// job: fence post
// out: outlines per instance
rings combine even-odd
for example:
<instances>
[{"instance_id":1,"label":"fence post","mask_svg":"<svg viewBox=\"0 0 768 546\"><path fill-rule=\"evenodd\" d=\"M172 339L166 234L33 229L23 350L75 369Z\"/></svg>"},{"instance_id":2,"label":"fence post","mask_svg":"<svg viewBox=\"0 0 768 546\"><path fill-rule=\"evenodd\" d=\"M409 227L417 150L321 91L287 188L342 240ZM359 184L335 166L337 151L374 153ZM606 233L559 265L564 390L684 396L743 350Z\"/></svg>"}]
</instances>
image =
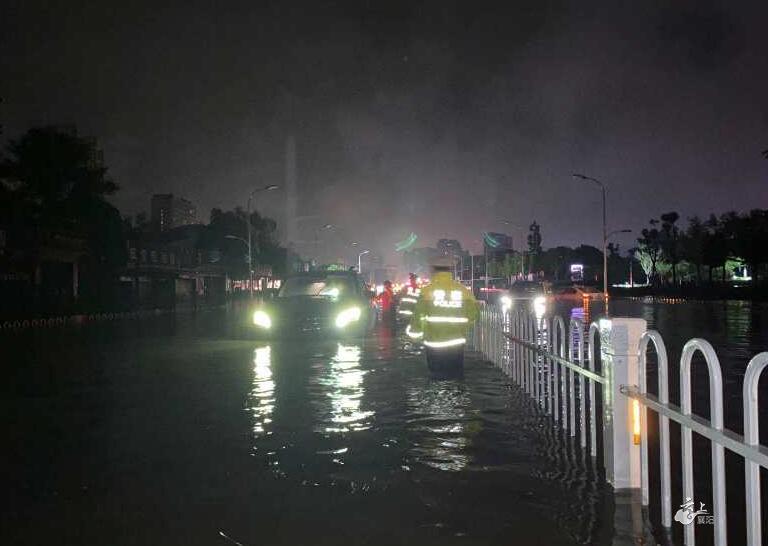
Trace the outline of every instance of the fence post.
<instances>
[{"instance_id":1,"label":"fence post","mask_svg":"<svg viewBox=\"0 0 768 546\"><path fill-rule=\"evenodd\" d=\"M635 385L637 381L637 350L641 336L646 330L646 321L642 319L624 318L600 319L601 356L603 375L606 382L603 388L604 465L606 472L606 479L615 490L636 489L641 488L640 455L640 447L633 442L633 420L632 401L620 392L621 385Z\"/></svg>"}]
</instances>

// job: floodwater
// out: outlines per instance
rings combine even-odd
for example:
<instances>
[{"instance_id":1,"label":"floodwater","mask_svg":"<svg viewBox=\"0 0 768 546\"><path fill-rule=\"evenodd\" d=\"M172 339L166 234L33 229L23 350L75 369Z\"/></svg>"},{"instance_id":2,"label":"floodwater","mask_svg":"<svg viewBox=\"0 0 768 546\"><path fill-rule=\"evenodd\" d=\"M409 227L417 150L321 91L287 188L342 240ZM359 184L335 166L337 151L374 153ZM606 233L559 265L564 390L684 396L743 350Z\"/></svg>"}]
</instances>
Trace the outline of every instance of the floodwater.
<instances>
[{"instance_id":1,"label":"floodwater","mask_svg":"<svg viewBox=\"0 0 768 546\"><path fill-rule=\"evenodd\" d=\"M595 470L574 471L544 426L498 370L470 356L463 378L432 379L422 356L385 328L359 343L322 340L265 344L247 339L237 324L239 314L213 313L14 334L3 338L2 427L3 506L0 522L0 544L154 545L165 544L443 544L608 544L612 500Z\"/></svg>"},{"instance_id":2,"label":"floodwater","mask_svg":"<svg viewBox=\"0 0 768 546\"><path fill-rule=\"evenodd\" d=\"M431 378L421 355L399 335L382 327L360 342L321 340L262 343L247 338L238 313L224 311L3 335L1 352L3 369L0 428L4 441L0 461L3 477L0 543L104 545L209 544L514 544L527 545L610 544L614 526L612 497L598 471L572 446L559 437L499 370L469 354L463 378ZM614 313L644 317L664 334L671 356L688 337L705 336L719 350L727 377L739 378L749 356L768 341L766 308L740 304L665 305L614 301Z\"/></svg>"},{"instance_id":3,"label":"floodwater","mask_svg":"<svg viewBox=\"0 0 768 546\"><path fill-rule=\"evenodd\" d=\"M743 301L694 302L679 300L616 300L611 305L612 316L626 316L646 319L649 328L660 331L668 351L670 403L680 405L680 371L679 360L684 344L692 338L702 338L711 343L717 355L722 372L724 421L727 428L739 434L743 434L743 387L744 373L750 359L757 354L768 350L768 304ZM744 460L726 449L725 460L728 544L746 544L745 519ZM693 437L694 498L697 507L701 501L712 515L711 442L695 433ZM661 528L659 510L659 471L658 420L653 412L649 412L649 451L650 467L651 523L657 531ZM693 358L691 378L693 413L709 420L710 414L709 383L707 367L700 353ZM673 511L683 502L682 487L682 467L680 455L680 427L675 423L670 423L672 494ZM768 373L764 373L759 385L759 408L761 443L768 446ZM713 533L710 525L696 525L696 544L713 544ZM659 542L670 541L675 544L682 544L682 526L673 522L672 534L666 535L656 532ZM651 349L648 380L649 392L658 393L655 357ZM763 518L767 515L768 491L764 484L762 491ZM768 471L761 469L762 484L768 483ZM763 543L768 545L768 535L764 523ZM600 314L600 306L593 306L592 315Z\"/></svg>"}]
</instances>

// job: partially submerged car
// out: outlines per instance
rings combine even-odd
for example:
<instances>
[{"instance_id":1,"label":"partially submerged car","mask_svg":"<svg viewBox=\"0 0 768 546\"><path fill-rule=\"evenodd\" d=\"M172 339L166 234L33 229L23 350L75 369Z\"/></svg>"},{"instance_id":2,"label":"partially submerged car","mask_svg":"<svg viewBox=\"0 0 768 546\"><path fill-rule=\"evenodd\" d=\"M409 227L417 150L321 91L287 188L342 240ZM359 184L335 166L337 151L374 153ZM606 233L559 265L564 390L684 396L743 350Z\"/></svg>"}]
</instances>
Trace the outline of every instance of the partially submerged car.
<instances>
[{"instance_id":1,"label":"partially submerged car","mask_svg":"<svg viewBox=\"0 0 768 546\"><path fill-rule=\"evenodd\" d=\"M364 283L355 272L315 272L300 274L287 278L274 298L266 301L255 309L252 316L253 326L261 336L270 338L303 335L320 335L336 337L346 337L363 335L370 330L375 319L375 310L372 298Z\"/></svg>"},{"instance_id":2,"label":"partially submerged car","mask_svg":"<svg viewBox=\"0 0 768 546\"><path fill-rule=\"evenodd\" d=\"M507 310L514 308L524 308L529 311L533 311L538 315L543 315L546 310L548 301L551 297L551 287L549 283L536 281L515 281L499 300L502 307Z\"/></svg>"},{"instance_id":3,"label":"partially submerged car","mask_svg":"<svg viewBox=\"0 0 768 546\"><path fill-rule=\"evenodd\" d=\"M581 302L585 300L594 301L599 301L602 297L602 292L596 288L591 286L575 285L566 285L557 287L553 291L553 299L560 301Z\"/></svg>"}]
</instances>

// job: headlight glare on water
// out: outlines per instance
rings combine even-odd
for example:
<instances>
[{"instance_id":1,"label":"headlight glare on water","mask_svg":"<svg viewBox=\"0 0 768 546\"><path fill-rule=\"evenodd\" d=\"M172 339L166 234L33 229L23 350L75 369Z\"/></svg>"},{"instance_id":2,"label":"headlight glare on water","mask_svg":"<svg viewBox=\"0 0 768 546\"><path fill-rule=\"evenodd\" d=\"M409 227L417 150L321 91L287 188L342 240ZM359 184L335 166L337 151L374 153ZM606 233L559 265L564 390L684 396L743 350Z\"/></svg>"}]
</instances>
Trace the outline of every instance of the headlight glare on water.
<instances>
[{"instance_id":1,"label":"headlight glare on water","mask_svg":"<svg viewBox=\"0 0 768 546\"><path fill-rule=\"evenodd\" d=\"M271 328L271 320L269 316L265 311L261 310L254 311L253 319L253 323L257 326L262 328L267 329Z\"/></svg>"},{"instance_id":2,"label":"headlight glare on water","mask_svg":"<svg viewBox=\"0 0 768 546\"><path fill-rule=\"evenodd\" d=\"M359 320L361 316L361 309L358 307L352 307L342 311L338 314L336 318L335 323L338 328L344 328L351 323Z\"/></svg>"}]
</instances>

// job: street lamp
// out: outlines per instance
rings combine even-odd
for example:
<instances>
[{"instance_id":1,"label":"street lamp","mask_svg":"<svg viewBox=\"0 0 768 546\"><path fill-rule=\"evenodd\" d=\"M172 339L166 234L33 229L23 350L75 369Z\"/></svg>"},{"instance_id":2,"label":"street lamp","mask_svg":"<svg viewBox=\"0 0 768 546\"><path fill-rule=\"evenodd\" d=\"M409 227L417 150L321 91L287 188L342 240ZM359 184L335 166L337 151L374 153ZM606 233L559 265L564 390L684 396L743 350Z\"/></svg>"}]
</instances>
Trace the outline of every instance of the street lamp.
<instances>
[{"instance_id":1,"label":"street lamp","mask_svg":"<svg viewBox=\"0 0 768 546\"><path fill-rule=\"evenodd\" d=\"M253 297L253 278L252 255L252 240L251 217L251 204L254 194L266 191L272 191L278 189L278 186L274 184L270 184L260 188L253 189L248 196L247 205L247 214L246 219L248 231L248 238L247 242L248 248L249 283L249 291L251 300Z\"/></svg>"},{"instance_id":2,"label":"street lamp","mask_svg":"<svg viewBox=\"0 0 768 546\"><path fill-rule=\"evenodd\" d=\"M602 220L603 242L603 296L605 304L605 308L606 316L608 313L608 295L607 272L607 237L606 214L606 188L604 183L592 177L587 176L583 174L575 173L572 176L577 179L591 182L596 184L600 187L602 195Z\"/></svg>"},{"instance_id":3,"label":"street lamp","mask_svg":"<svg viewBox=\"0 0 768 546\"><path fill-rule=\"evenodd\" d=\"M606 212L606 188L604 183L597 179L583 174L575 173L571 176L578 179L594 183L600 187L602 196L602 219L603 241L603 294L605 306L605 313L608 314L608 285L607 262L607 246L609 237L618 233L627 233L632 231L627 229L614 231L609 234L607 231Z\"/></svg>"},{"instance_id":4,"label":"street lamp","mask_svg":"<svg viewBox=\"0 0 768 546\"><path fill-rule=\"evenodd\" d=\"M315 244L317 256L318 261L320 258L319 254L320 252L320 246L319 248L320 240L320 232L324 230L329 230L335 227L333 224L327 223L323 225L315 228Z\"/></svg>"},{"instance_id":5,"label":"street lamp","mask_svg":"<svg viewBox=\"0 0 768 546\"><path fill-rule=\"evenodd\" d=\"M368 249L361 251L358 255L358 266L357 271L360 276L362 272L361 267L361 259L363 255L370 253L370 249Z\"/></svg>"},{"instance_id":6,"label":"street lamp","mask_svg":"<svg viewBox=\"0 0 768 546\"><path fill-rule=\"evenodd\" d=\"M245 244L247 248L248 242L243 238L238 236L232 235L225 235L224 238L226 239L237 240Z\"/></svg>"}]
</instances>

